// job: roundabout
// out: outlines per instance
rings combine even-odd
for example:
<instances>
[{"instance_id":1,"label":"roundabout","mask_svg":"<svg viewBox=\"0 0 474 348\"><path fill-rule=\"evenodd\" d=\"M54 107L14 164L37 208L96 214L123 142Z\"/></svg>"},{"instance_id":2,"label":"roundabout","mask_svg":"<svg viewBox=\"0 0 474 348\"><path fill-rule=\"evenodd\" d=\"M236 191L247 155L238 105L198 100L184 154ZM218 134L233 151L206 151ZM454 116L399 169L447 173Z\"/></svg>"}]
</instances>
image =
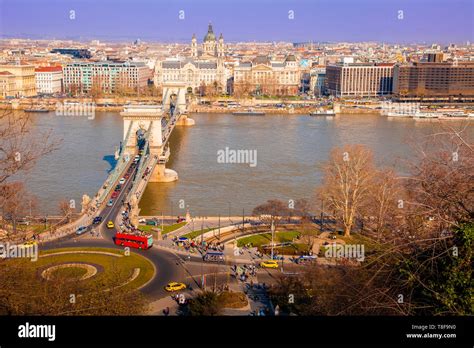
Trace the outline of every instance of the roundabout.
<instances>
[{"instance_id":1,"label":"roundabout","mask_svg":"<svg viewBox=\"0 0 474 348\"><path fill-rule=\"evenodd\" d=\"M41 253L38 261L34 263L32 269L36 274L36 279L44 281L55 281L59 279L68 282L78 282L81 286L99 289L106 291L120 287L124 287L128 290L140 289L154 278L156 271L154 265L146 258L140 255L134 253L126 254L121 250L104 248L93 248L85 247L83 248L65 248L48 250Z\"/></svg>"}]
</instances>

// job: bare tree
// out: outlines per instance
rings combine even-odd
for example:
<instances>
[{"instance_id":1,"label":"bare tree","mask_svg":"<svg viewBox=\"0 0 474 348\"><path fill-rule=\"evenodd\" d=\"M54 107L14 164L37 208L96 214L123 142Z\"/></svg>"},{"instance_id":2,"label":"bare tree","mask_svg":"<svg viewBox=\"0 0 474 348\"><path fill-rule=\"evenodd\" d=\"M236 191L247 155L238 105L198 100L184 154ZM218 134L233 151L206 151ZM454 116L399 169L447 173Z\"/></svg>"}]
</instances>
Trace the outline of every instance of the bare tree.
<instances>
[{"instance_id":1,"label":"bare tree","mask_svg":"<svg viewBox=\"0 0 474 348\"><path fill-rule=\"evenodd\" d=\"M15 112L12 110L2 110L0 113L0 185L8 179L22 172L25 172L32 168L37 160L43 156L50 153L59 147L59 142L53 139L51 131L41 133L37 130L33 131L31 125L31 119L27 113L19 112Z\"/></svg>"},{"instance_id":2,"label":"bare tree","mask_svg":"<svg viewBox=\"0 0 474 348\"><path fill-rule=\"evenodd\" d=\"M70 202L66 200L62 200L59 204L59 209L62 216L63 216L67 223L69 223L71 220L72 215L74 211L74 209L71 205L71 202Z\"/></svg>"},{"instance_id":3,"label":"bare tree","mask_svg":"<svg viewBox=\"0 0 474 348\"><path fill-rule=\"evenodd\" d=\"M347 145L341 148L335 148L331 153L329 161L321 166L323 174L323 181L317 192L319 196L323 199L329 209L334 211L336 216L341 220L344 227L344 235L349 236L354 225L356 217L359 215L361 207L370 194L370 188L373 182L373 177L374 169L372 151L363 145Z\"/></svg>"}]
</instances>

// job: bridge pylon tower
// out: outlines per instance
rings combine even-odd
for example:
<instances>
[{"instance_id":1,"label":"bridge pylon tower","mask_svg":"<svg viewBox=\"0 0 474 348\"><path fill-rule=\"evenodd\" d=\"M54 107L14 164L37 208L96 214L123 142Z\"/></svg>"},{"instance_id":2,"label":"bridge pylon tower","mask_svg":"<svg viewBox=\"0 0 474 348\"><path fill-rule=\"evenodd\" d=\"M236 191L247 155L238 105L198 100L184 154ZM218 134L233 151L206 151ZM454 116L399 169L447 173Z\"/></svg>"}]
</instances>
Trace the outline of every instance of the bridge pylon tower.
<instances>
[{"instance_id":1,"label":"bridge pylon tower","mask_svg":"<svg viewBox=\"0 0 474 348\"><path fill-rule=\"evenodd\" d=\"M161 106L153 105L127 105L121 113L124 124L124 138L123 151L132 158L138 154L138 138L140 134L146 134L148 138L149 148L149 154L150 158L159 158L150 176L149 182L169 182L178 180L178 174L174 171L165 167L166 162L169 156L169 149L166 144L163 144L163 137L162 120L165 116ZM128 132L130 132L130 136L127 137Z\"/></svg>"}]
</instances>

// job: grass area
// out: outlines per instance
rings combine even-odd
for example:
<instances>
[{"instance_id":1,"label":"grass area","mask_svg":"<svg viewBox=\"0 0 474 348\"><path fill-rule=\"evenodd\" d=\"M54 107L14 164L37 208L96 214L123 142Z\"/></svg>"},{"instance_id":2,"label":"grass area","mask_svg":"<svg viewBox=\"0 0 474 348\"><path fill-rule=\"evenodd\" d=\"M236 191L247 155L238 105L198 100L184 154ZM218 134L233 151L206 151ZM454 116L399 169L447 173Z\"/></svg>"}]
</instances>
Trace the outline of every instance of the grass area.
<instances>
[{"instance_id":1,"label":"grass area","mask_svg":"<svg viewBox=\"0 0 474 348\"><path fill-rule=\"evenodd\" d=\"M153 276L155 272L154 268L151 262L144 257L132 251L129 256L125 256L122 250L103 248L60 248L41 252L39 257L32 267L32 271L37 274L51 265L74 262L80 263L81 262L94 265L99 267L99 272L94 276L83 281L85 285L93 287L99 287L105 289L108 287L118 286L126 282L132 274L135 268L139 268L140 272L137 278L130 282L125 287L130 289L137 288L149 281ZM66 252L69 251L87 251L88 253L74 253L54 255L46 257L41 256L59 252ZM98 251L116 254L122 257L117 257L109 255L89 253L91 251Z\"/></svg>"},{"instance_id":2,"label":"grass area","mask_svg":"<svg viewBox=\"0 0 474 348\"><path fill-rule=\"evenodd\" d=\"M52 279L57 278L61 279L64 278L68 278L71 280L78 280L87 273L87 270L83 268L75 267L70 267L66 268L60 268L56 270L51 273L51 277Z\"/></svg>"},{"instance_id":3,"label":"grass area","mask_svg":"<svg viewBox=\"0 0 474 348\"><path fill-rule=\"evenodd\" d=\"M176 224L170 225L165 225L163 226L162 235L172 232L186 225L186 222L181 222ZM138 229L145 232L153 232L152 230L156 228L161 229L160 225L155 226L151 225L139 225Z\"/></svg>"},{"instance_id":4,"label":"grass area","mask_svg":"<svg viewBox=\"0 0 474 348\"><path fill-rule=\"evenodd\" d=\"M193 239L205 233L215 229L216 228L205 228L207 229L200 230L196 230L191 232L184 235L184 237L191 239Z\"/></svg>"},{"instance_id":5,"label":"grass area","mask_svg":"<svg viewBox=\"0 0 474 348\"><path fill-rule=\"evenodd\" d=\"M218 300L222 307L227 308L242 308L248 305L248 301L244 293L238 292L225 291L225 292L220 293L218 296Z\"/></svg>"},{"instance_id":6,"label":"grass area","mask_svg":"<svg viewBox=\"0 0 474 348\"><path fill-rule=\"evenodd\" d=\"M260 234L244 237L238 240L238 246L241 247L245 245L250 244L255 247L259 247L265 244L271 243L271 233L263 233L265 234ZM292 242L292 241L301 234L297 231L286 231L284 232L275 232L275 242L278 243Z\"/></svg>"},{"instance_id":7,"label":"grass area","mask_svg":"<svg viewBox=\"0 0 474 348\"><path fill-rule=\"evenodd\" d=\"M279 254L286 255L300 255L309 251L309 248L307 244L299 243L293 243L293 244L276 248L274 248L274 250L278 251ZM267 252L271 249L267 249L263 250L260 248L258 249L262 252Z\"/></svg>"},{"instance_id":8,"label":"grass area","mask_svg":"<svg viewBox=\"0 0 474 348\"><path fill-rule=\"evenodd\" d=\"M299 255L305 252L310 251L308 245L297 241L297 237L301 235L299 231L283 231L281 232L275 232L275 239L274 237L276 243L287 243L289 242L293 244L277 247L273 248L280 254L287 255ZM267 248L263 248L263 245L271 244L271 233L265 233L256 235L245 237L238 240L238 246L241 247L248 244L252 244L252 246L257 247L260 252L266 253L271 249Z\"/></svg>"}]
</instances>

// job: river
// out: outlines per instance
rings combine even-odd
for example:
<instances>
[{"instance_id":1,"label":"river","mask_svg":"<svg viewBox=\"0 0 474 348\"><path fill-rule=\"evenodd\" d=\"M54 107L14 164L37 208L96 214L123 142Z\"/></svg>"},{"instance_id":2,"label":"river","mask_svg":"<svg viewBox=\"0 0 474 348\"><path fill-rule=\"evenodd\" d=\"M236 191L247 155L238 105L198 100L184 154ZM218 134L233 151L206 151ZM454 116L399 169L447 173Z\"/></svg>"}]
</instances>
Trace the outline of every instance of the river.
<instances>
[{"instance_id":1,"label":"river","mask_svg":"<svg viewBox=\"0 0 474 348\"><path fill-rule=\"evenodd\" d=\"M140 204L142 215L157 215L161 214L184 215L187 205L193 215L241 215L243 208L247 214L257 205L273 198L285 200L304 198L310 199L321 178L317 165L327 159L331 148L345 144L364 144L373 149L377 163L381 165L396 165L399 170L403 171L402 160L410 158L413 154L411 142L432 132L437 127L435 122L419 122L409 119L394 120L376 115L339 115L335 118L277 115L258 117L233 116L229 114L195 114L196 125L192 127L176 127L170 140L171 154L167 167L178 172L179 180L173 183L153 183L149 184ZM79 207L83 193L93 197L114 164L113 154L123 135L123 123L119 114L115 112L100 112L92 121L85 117L58 117L52 113L35 115L33 119L35 129L41 131L52 129L55 138L62 139L61 148L53 153L42 158L27 176L27 187L38 197L38 210L44 213L57 214L59 202L63 199L75 199ZM249 150L256 155L256 165L245 163L218 163L218 151L231 150Z\"/></svg>"}]
</instances>

